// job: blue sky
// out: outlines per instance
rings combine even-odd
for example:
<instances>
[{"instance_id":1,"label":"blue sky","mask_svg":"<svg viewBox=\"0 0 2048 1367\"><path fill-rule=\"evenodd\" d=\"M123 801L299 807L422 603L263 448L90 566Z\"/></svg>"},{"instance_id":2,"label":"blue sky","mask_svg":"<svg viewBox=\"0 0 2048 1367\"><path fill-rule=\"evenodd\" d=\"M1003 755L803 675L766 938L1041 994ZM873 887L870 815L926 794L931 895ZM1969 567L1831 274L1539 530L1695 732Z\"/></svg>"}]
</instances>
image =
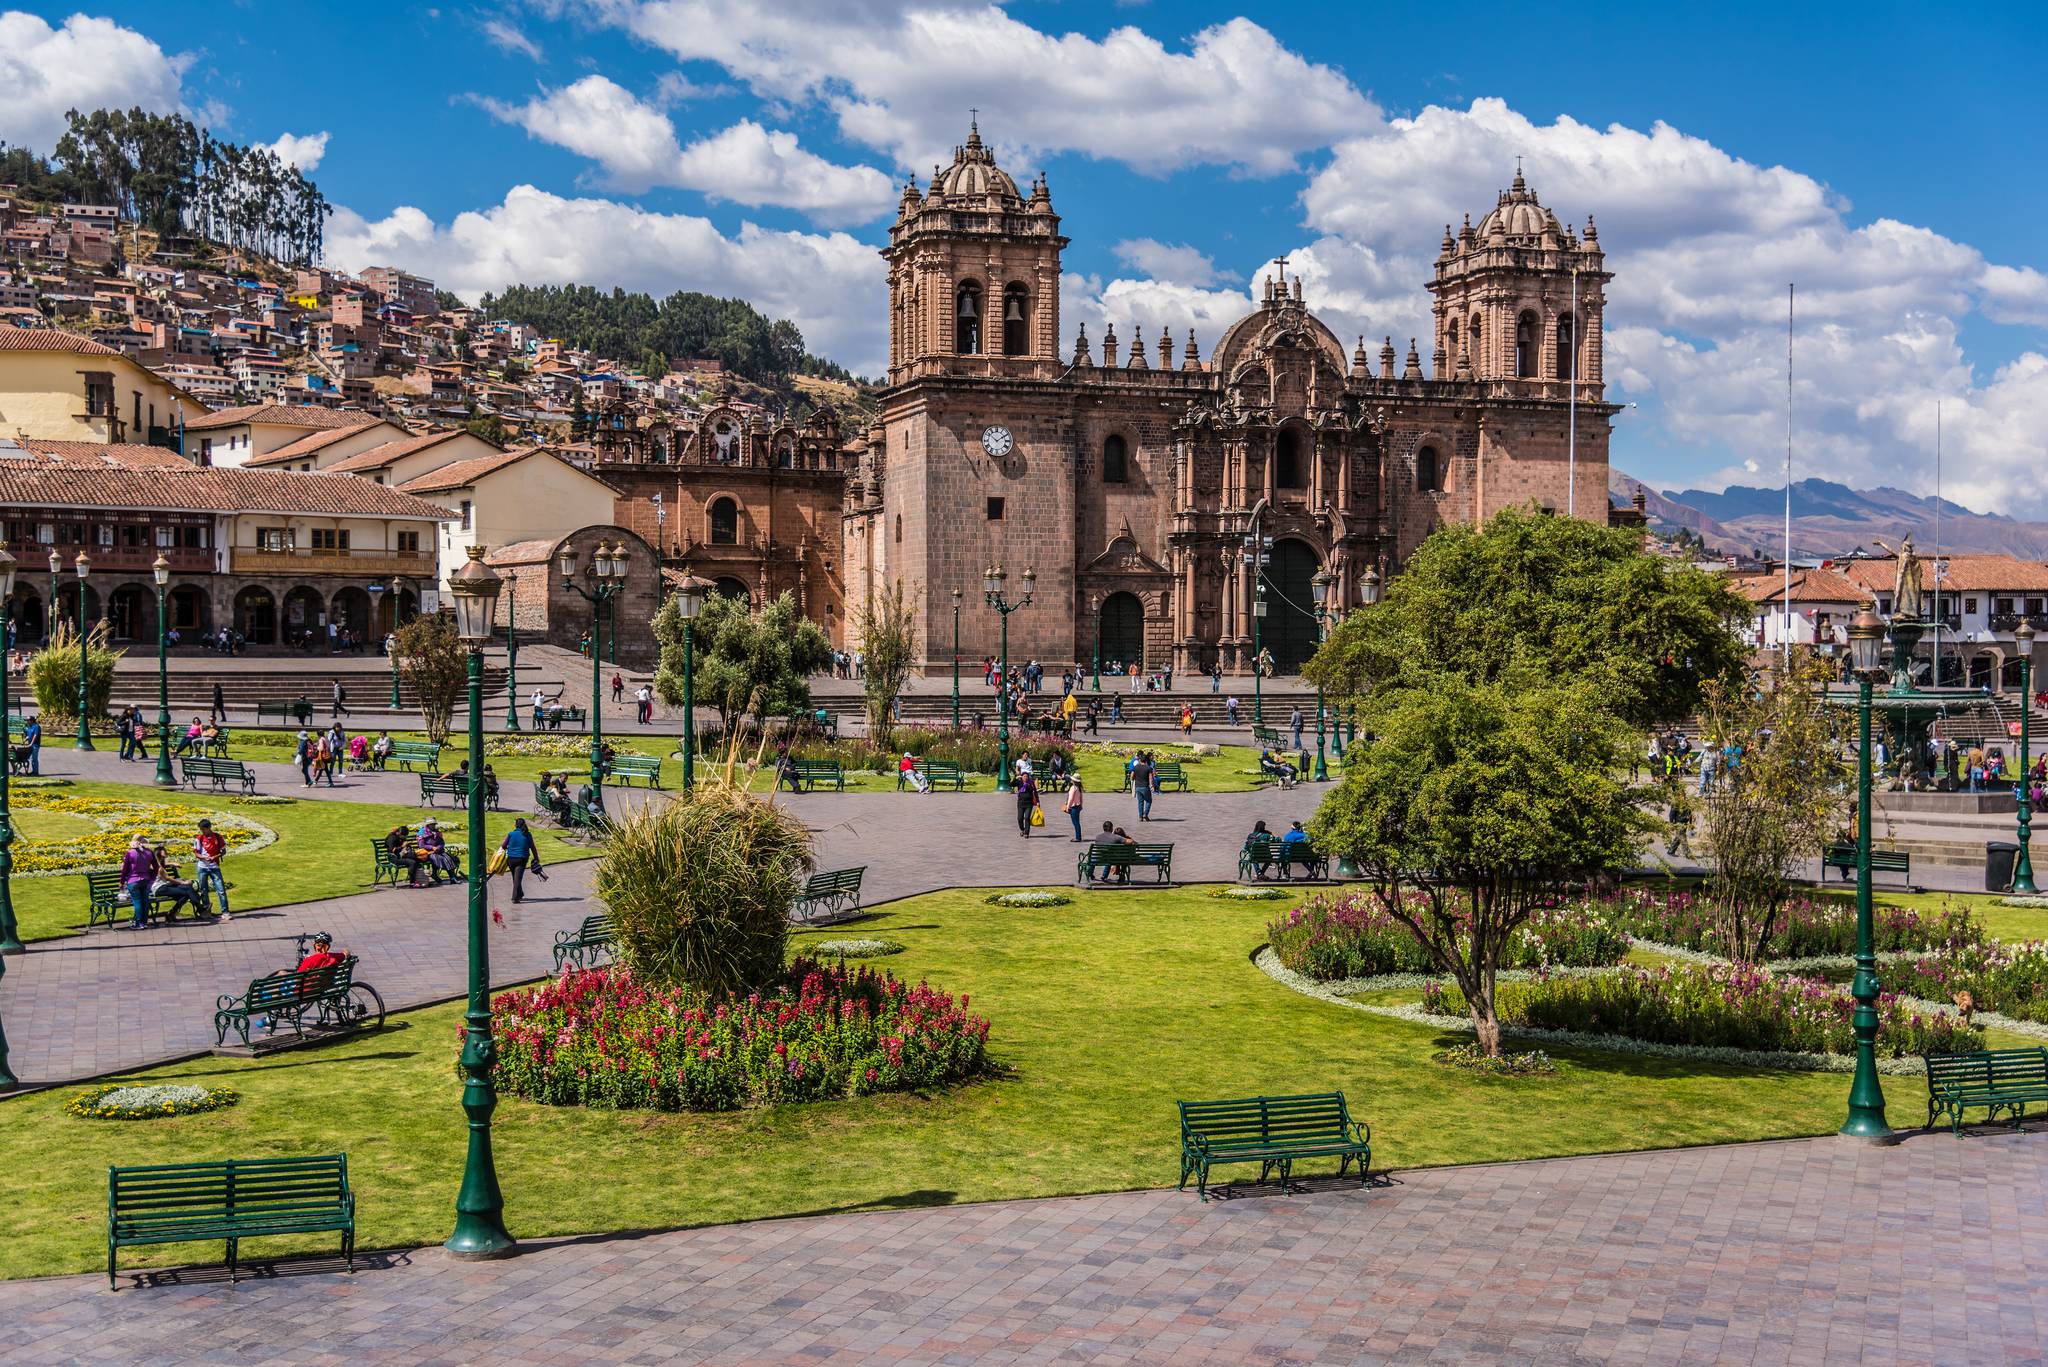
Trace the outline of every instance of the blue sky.
<instances>
[{"instance_id":1,"label":"blue sky","mask_svg":"<svg viewBox=\"0 0 2048 1367\"><path fill-rule=\"evenodd\" d=\"M1639 405L1616 422L1615 464L1665 487L1777 479L1784 453L1783 310L1787 279L1802 297L1795 447L1801 475L1929 488L1935 404L1943 405L1949 494L1982 509L2048 517L2048 254L2042 236L2048 138L2036 107L2048 35L2042 7L1569 7L1013 3L1002 7L928 0L534 0L524 4L268 3L37 5L0 16L0 139L45 146L67 103L178 106L242 141L285 139L338 206L330 241L339 264L403 263L470 295L516 280L567 279L742 295L800 323L815 348L872 373L883 348L879 244L897 191L960 140L969 104L1012 174L1047 173L1069 237L1064 324L1194 328L1205 347L1248 302L1261 264L1285 251L1339 334L1427 336L1423 280L1444 220L1486 209L1522 154L1532 184L1568 222L1596 212L1615 279L1606 320L1609 396Z\"/></svg>"}]
</instances>

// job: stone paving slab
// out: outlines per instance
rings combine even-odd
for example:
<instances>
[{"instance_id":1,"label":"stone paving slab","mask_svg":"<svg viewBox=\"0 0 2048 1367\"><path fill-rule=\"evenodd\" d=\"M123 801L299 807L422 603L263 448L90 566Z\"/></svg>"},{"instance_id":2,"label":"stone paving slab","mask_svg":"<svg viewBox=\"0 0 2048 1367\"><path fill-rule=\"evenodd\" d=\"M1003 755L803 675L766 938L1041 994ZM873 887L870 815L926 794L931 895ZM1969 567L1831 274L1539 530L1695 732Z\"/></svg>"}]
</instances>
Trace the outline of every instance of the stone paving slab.
<instances>
[{"instance_id":1,"label":"stone paving slab","mask_svg":"<svg viewBox=\"0 0 2048 1367\"><path fill-rule=\"evenodd\" d=\"M0 1284L0 1350L9 1362L596 1363L1338 1363L1421 1362L2042 1363L2048 1337L2048 1133L1927 1134L1881 1149L1831 1138L1400 1173L1373 1190L1318 1180L1305 1192L1209 1202L1173 1190L868 1213L538 1242L507 1262L456 1263L435 1247L369 1257L351 1277L331 1259L296 1260L233 1288L210 1266L123 1277L116 1293L97 1275ZM818 1202L831 1203L829 1168L822 1168Z\"/></svg>"}]
</instances>

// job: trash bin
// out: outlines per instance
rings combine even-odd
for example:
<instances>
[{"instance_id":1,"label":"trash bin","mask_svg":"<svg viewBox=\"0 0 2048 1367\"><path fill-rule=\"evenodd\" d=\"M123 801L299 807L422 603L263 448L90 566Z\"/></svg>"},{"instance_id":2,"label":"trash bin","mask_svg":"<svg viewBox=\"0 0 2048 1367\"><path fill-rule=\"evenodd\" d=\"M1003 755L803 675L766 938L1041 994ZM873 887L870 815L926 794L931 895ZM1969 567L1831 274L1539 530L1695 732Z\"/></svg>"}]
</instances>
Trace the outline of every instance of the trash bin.
<instances>
[{"instance_id":1,"label":"trash bin","mask_svg":"<svg viewBox=\"0 0 2048 1367\"><path fill-rule=\"evenodd\" d=\"M2013 883L2019 848L2016 843L2000 841L1987 841L1985 845L1985 890L1989 892L2008 892Z\"/></svg>"}]
</instances>

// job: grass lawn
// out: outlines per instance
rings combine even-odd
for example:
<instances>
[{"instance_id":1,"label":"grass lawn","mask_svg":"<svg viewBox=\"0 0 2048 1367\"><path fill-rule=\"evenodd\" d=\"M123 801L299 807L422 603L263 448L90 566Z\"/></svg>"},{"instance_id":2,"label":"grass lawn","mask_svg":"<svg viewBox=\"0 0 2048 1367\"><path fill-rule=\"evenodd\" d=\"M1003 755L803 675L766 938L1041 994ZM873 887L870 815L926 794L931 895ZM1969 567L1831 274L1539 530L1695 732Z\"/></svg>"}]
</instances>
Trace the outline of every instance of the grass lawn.
<instances>
[{"instance_id":1,"label":"grass lawn","mask_svg":"<svg viewBox=\"0 0 2048 1367\"><path fill-rule=\"evenodd\" d=\"M1219 756L1198 757L1170 743L1152 742L1111 743L1085 742L1077 750L1077 763L1087 792L1115 792L1122 786L1126 758L1140 749L1151 750L1158 760L1180 762L1192 793L1247 792L1266 785L1258 769L1258 750L1253 747L1226 745ZM893 765L887 773L849 769L846 773L846 791L893 792L898 789ZM968 774L967 791L995 792L993 774ZM772 783L772 769L765 768L755 775L752 785L756 791L767 791ZM1332 779L1341 778L1341 771L1331 766ZM1167 791L1164 800L1170 802L1178 790ZM941 796L953 791L948 787L939 791Z\"/></svg>"},{"instance_id":2,"label":"grass lawn","mask_svg":"<svg viewBox=\"0 0 2048 1367\"><path fill-rule=\"evenodd\" d=\"M418 807L334 801L296 800L287 805L236 806L225 795L166 791L150 786L79 781L48 791L57 796L106 797L225 811L270 827L278 833L277 841L247 854L232 854L223 862L233 908L240 911L368 891L372 864L367 841L382 836L400 821L417 822L426 810ZM10 887L23 941L65 935L84 926L87 912L86 885L82 872L13 876ZM15 812L16 829L23 839L55 839L88 832L95 827L82 815L25 808ZM564 842L553 830L535 825L546 863L588 857L592 849ZM444 808L438 816L451 843L465 841L465 817ZM488 826L492 844L508 829L516 813L490 814ZM189 876L189 840L168 846Z\"/></svg>"},{"instance_id":3,"label":"grass lawn","mask_svg":"<svg viewBox=\"0 0 2048 1367\"><path fill-rule=\"evenodd\" d=\"M1593 1052L1565 1052L1552 1079L1485 1079L1436 1066L1429 1056L1458 1037L1317 1002L1281 988L1248 962L1278 904L1233 905L1195 890L1082 891L1072 905L1034 910L991 908L979 892L945 892L894 903L855 927L815 935L886 935L909 947L880 966L972 996L972 1009L990 1015L1002 1077L938 1095L882 1097L718 1115L560 1110L507 1098L495 1116L496 1154L512 1229L521 1236L676 1226L821 1212L1171 1185L1177 1176L1175 1099L1342 1089L1373 1127L1376 1166L1415 1166L1817 1134L1835 1130L1844 1112L1847 1077L1718 1067ZM0 1103L0 1276L89 1271L103 1263L106 1166L163 1159L347 1152L360 1196L360 1242L365 1248L439 1242L449 1229L465 1134L454 1067L459 1007L417 1011L381 1035L257 1061L199 1060L148 1074L234 1085L243 1103L218 1113L149 1122L88 1122L63 1115L66 1091ZM1918 1121L1925 1084L1910 1077L1884 1079L1895 1124ZM218 1244L126 1253L123 1265L219 1259ZM244 1252L258 1257L282 1244L258 1240ZM333 1239L295 1242L332 1252Z\"/></svg>"}]
</instances>

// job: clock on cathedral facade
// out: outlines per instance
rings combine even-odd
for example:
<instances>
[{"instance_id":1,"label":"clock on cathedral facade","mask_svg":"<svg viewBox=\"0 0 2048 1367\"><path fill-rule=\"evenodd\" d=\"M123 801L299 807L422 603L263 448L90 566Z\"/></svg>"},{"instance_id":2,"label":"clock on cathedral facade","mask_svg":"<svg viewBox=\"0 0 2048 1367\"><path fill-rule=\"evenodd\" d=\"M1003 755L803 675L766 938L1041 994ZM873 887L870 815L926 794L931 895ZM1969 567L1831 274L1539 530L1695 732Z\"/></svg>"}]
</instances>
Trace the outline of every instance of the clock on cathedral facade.
<instances>
[{"instance_id":1,"label":"clock on cathedral facade","mask_svg":"<svg viewBox=\"0 0 2048 1367\"><path fill-rule=\"evenodd\" d=\"M1479 224L1446 230L1428 289L1435 297L1427 376L1419 339L1346 349L1279 264L1253 308L1201 356L1194 334L1106 332L1096 345L1082 328L1063 353L1058 309L1063 236L1043 177L1021 192L974 129L925 189L906 184L889 241L889 386L859 465L848 477L842 560L849 621L884 582L920 586L925 661L943 664L951 648L951 589L975 599L985 567L1036 571L1035 601L1010 619L1010 658L1056 665L1100 658L1181 672L1251 670L1256 595L1267 602L1258 635L1282 672L1294 671L1314 648L1311 577L1329 570L1333 603L1354 604L1366 570L1392 575L1434 527L1532 503L1562 515L1607 520L1609 405L1602 384L1601 320L1607 274L1592 217L1579 235L1541 204L1519 174ZM999 649L993 614L962 612L961 654L976 659ZM1269 561L1256 573L1240 554L1248 535L1271 540Z\"/></svg>"}]
</instances>

